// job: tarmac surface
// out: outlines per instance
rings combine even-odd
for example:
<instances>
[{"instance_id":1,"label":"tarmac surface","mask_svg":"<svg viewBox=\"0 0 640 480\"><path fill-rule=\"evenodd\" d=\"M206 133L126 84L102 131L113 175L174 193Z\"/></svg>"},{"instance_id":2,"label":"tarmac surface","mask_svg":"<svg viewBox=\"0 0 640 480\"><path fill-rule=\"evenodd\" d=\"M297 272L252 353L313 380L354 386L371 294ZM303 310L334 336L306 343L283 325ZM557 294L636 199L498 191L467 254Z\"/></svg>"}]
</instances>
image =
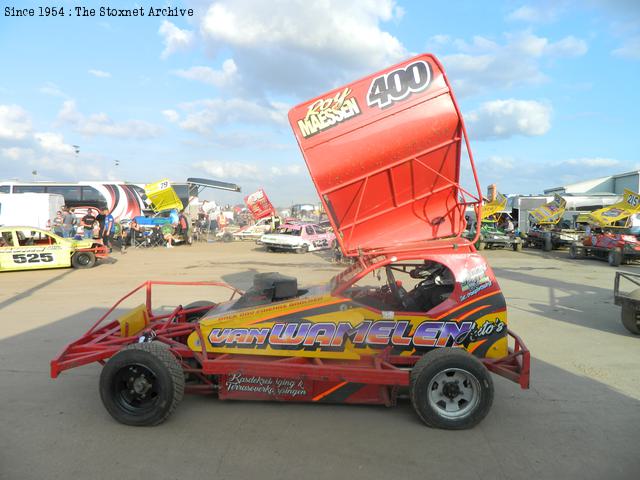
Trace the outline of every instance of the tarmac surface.
<instances>
[{"instance_id":1,"label":"tarmac surface","mask_svg":"<svg viewBox=\"0 0 640 480\"><path fill-rule=\"evenodd\" d=\"M325 282L343 268L327 261L327 254L266 253L249 243L203 244L171 249L132 250L90 270L62 270L0 273L0 479L173 479L204 478L229 479L398 479L421 478L489 479L638 479L640 474L640 340L627 332L620 322L620 311L611 298L615 268L594 260L570 260L566 251L491 251L485 253L507 298L510 327L522 337L532 353L531 390L520 390L516 384L494 376L496 391L492 411L477 428L466 431L444 431L423 427L406 399L394 408L366 406L287 404L260 402L223 402L209 396L187 396L169 420L156 428L133 428L116 423L105 411L98 395L99 364L64 372L56 381L49 378L49 362L64 345L80 336L113 303L144 280L223 280L241 288L248 288L255 273L273 271L297 276L302 286ZM209 296L202 293L167 288L157 297L168 306ZM640 266L624 266L631 271L640 271Z\"/></svg>"}]
</instances>

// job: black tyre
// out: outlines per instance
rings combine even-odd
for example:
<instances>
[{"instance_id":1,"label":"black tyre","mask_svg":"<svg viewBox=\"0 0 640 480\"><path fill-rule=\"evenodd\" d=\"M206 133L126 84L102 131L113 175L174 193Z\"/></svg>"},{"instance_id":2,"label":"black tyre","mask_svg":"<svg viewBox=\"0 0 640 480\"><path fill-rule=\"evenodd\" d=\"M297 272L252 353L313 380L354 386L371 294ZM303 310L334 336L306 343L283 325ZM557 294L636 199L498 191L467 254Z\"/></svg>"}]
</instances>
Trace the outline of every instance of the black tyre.
<instances>
[{"instance_id":1,"label":"black tyre","mask_svg":"<svg viewBox=\"0 0 640 480\"><path fill-rule=\"evenodd\" d=\"M92 268L96 262L96 258L93 252L76 252L71 259L72 266L79 269Z\"/></svg>"},{"instance_id":2,"label":"black tyre","mask_svg":"<svg viewBox=\"0 0 640 480\"><path fill-rule=\"evenodd\" d=\"M427 353L418 361L411 371L410 384L410 394L413 407L420 418L427 426L446 429L466 429L474 427L487 415L492 405L494 392L493 382L487 370L479 360L462 349L438 348Z\"/></svg>"},{"instance_id":3,"label":"black tyre","mask_svg":"<svg viewBox=\"0 0 640 480\"><path fill-rule=\"evenodd\" d=\"M297 253L304 254L308 252L309 250L309 246L305 244L296 250Z\"/></svg>"},{"instance_id":4,"label":"black tyre","mask_svg":"<svg viewBox=\"0 0 640 480\"><path fill-rule=\"evenodd\" d=\"M477 245L477 250L485 250L486 246L486 243L482 241L478 241L476 245Z\"/></svg>"},{"instance_id":5,"label":"black tyre","mask_svg":"<svg viewBox=\"0 0 640 480\"><path fill-rule=\"evenodd\" d=\"M185 310L203 307L210 307L209 309L191 313L186 315L186 322L193 322L198 320L207 314L211 308L215 307L217 303L209 301L202 300L200 301L193 302L183 307Z\"/></svg>"},{"instance_id":6,"label":"black tyre","mask_svg":"<svg viewBox=\"0 0 640 480\"><path fill-rule=\"evenodd\" d=\"M634 335L640 335L640 312L636 310L632 304L626 302L622 305L621 316L622 322L625 328ZM640 302L640 289L637 289L629 294L629 298L638 302Z\"/></svg>"},{"instance_id":7,"label":"black tyre","mask_svg":"<svg viewBox=\"0 0 640 480\"><path fill-rule=\"evenodd\" d=\"M513 250L517 252L523 251L522 250L523 246L522 242L517 242L513 244Z\"/></svg>"},{"instance_id":8,"label":"black tyre","mask_svg":"<svg viewBox=\"0 0 640 480\"><path fill-rule=\"evenodd\" d=\"M619 266L622 262L623 258L621 250L618 248L614 248L608 252L607 260L608 260L609 265L615 267Z\"/></svg>"},{"instance_id":9,"label":"black tyre","mask_svg":"<svg viewBox=\"0 0 640 480\"><path fill-rule=\"evenodd\" d=\"M543 246L543 250L547 252L552 250L553 248L553 244L550 237L545 237L544 240Z\"/></svg>"},{"instance_id":10,"label":"black tyre","mask_svg":"<svg viewBox=\"0 0 640 480\"><path fill-rule=\"evenodd\" d=\"M120 351L109 360L103 369L100 378L100 394L103 404L112 417L121 423L134 426L151 426L160 424L169 417L183 398L185 381L183 370L175 357L165 345L158 342L131 344Z\"/></svg>"},{"instance_id":11,"label":"black tyre","mask_svg":"<svg viewBox=\"0 0 640 480\"><path fill-rule=\"evenodd\" d=\"M234 241L233 240L233 235L229 233L224 233L222 237L222 241L226 243Z\"/></svg>"}]
</instances>

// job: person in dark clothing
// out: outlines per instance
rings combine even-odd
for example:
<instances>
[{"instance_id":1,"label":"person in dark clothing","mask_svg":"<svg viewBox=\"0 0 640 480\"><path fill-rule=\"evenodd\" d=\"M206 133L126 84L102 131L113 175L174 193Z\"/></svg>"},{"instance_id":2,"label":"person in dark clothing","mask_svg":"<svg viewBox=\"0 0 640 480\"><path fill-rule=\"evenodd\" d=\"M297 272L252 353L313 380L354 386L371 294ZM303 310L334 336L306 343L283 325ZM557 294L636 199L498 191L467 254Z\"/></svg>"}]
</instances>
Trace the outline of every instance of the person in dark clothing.
<instances>
[{"instance_id":1,"label":"person in dark clothing","mask_svg":"<svg viewBox=\"0 0 640 480\"><path fill-rule=\"evenodd\" d=\"M93 228L97 218L93 214L93 210L89 209L86 215L82 217L80 225L83 227L84 237L85 239L89 239L93 238Z\"/></svg>"},{"instance_id":2,"label":"person in dark clothing","mask_svg":"<svg viewBox=\"0 0 640 480\"><path fill-rule=\"evenodd\" d=\"M182 235L186 236L188 235L189 227L189 223L188 219L183 210L183 211L180 212L178 219L178 223L176 228L176 232L178 235Z\"/></svg>"},{"instance_id":3,"label":"person in dark clothing","mask_svg":"<svg viewBox=\"0 0 640 480\"><path fill-rule=\"evenodd\" d=\"M100 235L101 236L104 227L104 223L106 215L101 212L103 211L99 211L99 212L96 216L96 221L98 222Z\"/></svg>"}]
</instances>

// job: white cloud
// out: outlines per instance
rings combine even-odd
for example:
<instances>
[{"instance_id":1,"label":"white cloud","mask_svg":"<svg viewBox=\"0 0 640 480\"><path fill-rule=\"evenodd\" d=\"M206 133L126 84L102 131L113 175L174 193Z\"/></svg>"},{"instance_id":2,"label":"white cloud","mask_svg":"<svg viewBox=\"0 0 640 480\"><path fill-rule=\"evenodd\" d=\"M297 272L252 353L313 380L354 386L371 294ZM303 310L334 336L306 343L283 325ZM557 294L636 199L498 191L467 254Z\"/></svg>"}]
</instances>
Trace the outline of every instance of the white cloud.
<instances>
[{"instance_id":1,"label":"white cloud","mask_svg":"<svg viewBox=\"0 0 640 480\"><path fill-rule=\"evenodd\" d=\"M35 169L44 178L51 178L60 179L62 174L68 178L101 178L103 171L96 163L99 158L88 153L78 158L72 145L66 143L62 134L48 131L34 132L29 117L29 113L18 105L0 105L0 140L5 139L10 141L11 146L0 148L0 165L3 176L8 178L24 176ZM65 113L69 117L74 119L72 110L68 108ZM14 144L19 141L19 147Z\"/></svg>"},{"instance_id":2,"label":"white cloud","mask_svg":"<svg viewBox=\"0 0 640 480\"><path fill-rule=\"evenodd\" d=\"M581 56L587 53L588 47L585 41L572 36L568 36L558 41L553 43L546 44L546 53L550 55L561 57L574 57Z\"/></svg>"},{"instance_id":3,"label":"white cloud","mask_svg":"<svg viewBox=\"0 0 640 480\"><path fill-rule=\"evenodd\" d=\"M0 139L13 140L20 140L25 138L31 130L32 126L30 117L27 111L17 105L0 105Z\"/></svg>"},{"instance_id":4,"label":"white cloud","mask_svg":"<svg viewBox=\"0 0 640 480\"><path fill-rule=\"evenodd\" d=\"M98 135L122 138L141 139L145 139L157 137L162 133L162 129L158 126L141 120L129 120L117 122L112 119L105 113L97 113L86 116L77 110L75 101L69 100L64 102L62 107L57 117L58 123L66 123L72 125L75 131L83 135L90 136L96 136Z\"/></svg>"},{"instance_id":5,"label":"white cloud","mask_svg":"<svg viewBox=\"0 0 640 480\"><path fill-rule=\"evenodd\" d=\"M243 179L253 179L260 175L260 170L257 165L238 162L203 161L195 164L194 166L217 178Z\"/></svg>"},{"instance_id":6,"label":"white cloud","mask_svg":"<svg viewBox=\"0 0 640 480\"><path fill-rule=\"evenodd\" d=\"M455 92L460 96L476 94L490 89L505 88L528 84L539 84L545 82L548 78L541 68L542 60L546 58L563 58L584 55L589 48L584 40L571 36L565 37L557 41L552 41L545 37L539 37L528 31L505 34L505 41L501 44L484 37L476 36L469 42L462 39L449 39L441 34L430 38L435 51L442 51L450 44L457 52L442 56L442 62L454 86Z\"/></svg>"},{"instance_id":7,"label":"white cloud","mask_svg":"<svg viewBox=\"0 0 640 480\"><path fill-rule=\"evenodd\" d=\"M477 139L502 139L511 137L515 135L536 136L545 134L551 128L551 116L552 110L550 106L536 101L508 99L504 100L496 100L483 103L480 108L465 115L470 135Z\"/></svg>"},{"instance_id":8,"label":"white cloud","mask_svg":"<svg viewBox=\"0 0 640 480\"><path fill-rule=\"evenodd\" d=\"M640 60L640 35L627 38L620 47L616 49L611 53L616 56L622 58L633 60Z\"/></svg>"},{"instance_id":9,"label":"white cloud","mask_svg":"<svg viewBox=\"0 0 640 480\"><path fill-rule=\"evenodd\" d=\"M230 84L237 79L237 67L233 59L228 59L223 62L222 70L215 70L206 66L194 66L187 70L179 70L172 72L176 75L183 78L197 81L218 87L222 87Z\"/></svg>"},{"instance_id":10,"label":"white cloud","mask_svg":"<svg viewBox=\"0 0 640 480\"><path fill-rule=\"evenodd\" d=\"M161 112L164 117L170 122L174 123L177 122L180 118L180 114L176 111L172 109L166 109Z\"/></svg>"},{"instance_id":11,"label":"white cloud","mask_svg":"<svg viewBox=\"0 0 640 480\"><path fill-rule=\"evenodd\" d=\"M271 166L270 171L271 175L275 176L294 175L298 175L303 172L303 168L301 165L293 164L292 165L278 166Z\"/></svg>"},{"instance_id":12,"label":"white cloud","mask_svg":"<svg viewBox=\"0 0 640 480\"><path fill-rule=\"evenodd\" d=\"M17 147L11 147L7 148L0 149L1 154L0 156L16 162L33 154L33 150L32 149Z\"/></svg>"},{"instance_id":13,"label":"white cloud","mask_svg":"<svg viewBox=\"0 0 640 480\"><path fill-rule=\"evenodd\" d=\"M60 134L49 132L41 132L39 133L34 133L34 137L37 141L44 152L50 153L71 154L75 153L74 149L71 145L64 143L64 137Z\"/></svg>"},{"instance_id":14,"label":"white cloud","mask_svg":"<svg viewBox=\"0 0 640 480\"><path fill-rule=\"evenodd\" d=\"M68 97L63 91L62 92L56 84L48 82L39 88L39 92L46 95L57 97Z\"/></svg>"},{"instance_id":15,"label":"white cloud","mask_svg":"<svg viewBox=\"0 0 640 480\"><path fill-rule=\"evenodd\" d=\"M181 128L201 134L209 134L215 127L237 123L246 124L267 124L284 125L287 121L288 105L276 102L266 102L260 103L240 98L222 99L207 99L184 103L178 107L184 112L184 118L179 124Z\"/></svg>"},{"instance_id":16,"label":"white cloud","mask_svg":"<svg viewBox=\"0 0 640 480\"><path fill-rule=\"evenodd\" d=\"M260 179L264 181L278 177L300 175L303 171L302 165L293 164L281 166L275 166L267 167L255 164L239 162L226 162L211 160L195 163L194 167L202 170L208 174L216 178L223 178L253 180Z\"/></svg>"},{"instance_id":17,"label":"white cloud","mask_svg":"<svg viewBox=\"0 0 640 480\"><path fill-rule=\"evenodd\" d=\"M176 52L190 48L194 42L194 35L191 31L178 28L174 23L164 20L161 25L158 32L163 38L163 42L165 47L161 55L161 58L165 59Z\"/></svg>"},{"instance_id":18,"label":"white cloud","mask_svg":"<svg viewBox=\"0 0 640 480\"><path fill-rule=\"evenodd\" d=\"M480 163L485 164L490 168L495 169L512 170L515 166L513 157L507 157L492 155L487 158L486 161Z\"/></svg>"},{"instance_id":19,"label":"white cloud","mask_svg":"<svg viewBox=\"0 0 640 480\"><path fill-rule=\"evenodd\" d=\"M618 160L610 158L598 157L582 157L584 158L571 159L561 162L566 165L577 167L596 168L603 168L616 167L622 163Z\"/></svg>"},{"instance_id":20,"label":"white cloud","mask_svg":"<svg viewBox=\"0 0 640 480\"><path fill-rule=\"evenodd\" d=\"M548 3L534 7L530 5L524 5L511 12L507 16L507 20L512 21L520 21L530 23L545 23L554 21L557 17L559 12L559 5L552 3Z\"/></svg>"},{"instance_id":21,"label":"white cloud","mask_svg":"<svg viewBox=\"0 0 640 480\"><path fill-rule=\"evenodd\" d=\"M104 71L95 69L92 69L88 70L88 73L96 77L101 78L109 78L111 77L111 73Z\"/></svg>"},{"instance_id":22,"label":"white cloud","mask_svg":"<svg viewBox=\"0 0 640 480\"><path fill-rule=\"evenodd\" d=\"M398 39L380 27L381 23L398 20L403 13L392 0L366 0L347 2L332 0L313 2L301 0L283 0L276 2L266 2L259 0L221 0L209 6L200 23L200 32L208 47L214 51L229 48L233 53L233 57L248 91L255 93L270 90L289 93L317 93L318 88L326 88L340 84L346 79L384 67L407 56L407 50Z\"/></svg>"}]
</instances>

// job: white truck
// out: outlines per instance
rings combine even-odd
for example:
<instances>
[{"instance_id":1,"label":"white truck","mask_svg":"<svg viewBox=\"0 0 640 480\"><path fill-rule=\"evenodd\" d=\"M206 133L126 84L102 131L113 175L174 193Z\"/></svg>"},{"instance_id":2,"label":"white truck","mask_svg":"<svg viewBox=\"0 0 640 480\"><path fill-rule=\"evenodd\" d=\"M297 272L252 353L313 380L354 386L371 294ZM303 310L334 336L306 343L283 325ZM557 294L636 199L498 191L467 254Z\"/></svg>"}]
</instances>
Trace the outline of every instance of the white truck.
<instances>
[{"instance_id":1,"label":"white truck","mask_svg":"<svg viewBox=\"0 0 640 480\"><path fill-rule=\"evenodd\" d=\"M36 193L17 193L15 194L0 194L0 226L31 226L43 229L49 229L52 224L57 212L61 210L65 203L63 195L58 194Z\"/></svg>"}]
</instances>

